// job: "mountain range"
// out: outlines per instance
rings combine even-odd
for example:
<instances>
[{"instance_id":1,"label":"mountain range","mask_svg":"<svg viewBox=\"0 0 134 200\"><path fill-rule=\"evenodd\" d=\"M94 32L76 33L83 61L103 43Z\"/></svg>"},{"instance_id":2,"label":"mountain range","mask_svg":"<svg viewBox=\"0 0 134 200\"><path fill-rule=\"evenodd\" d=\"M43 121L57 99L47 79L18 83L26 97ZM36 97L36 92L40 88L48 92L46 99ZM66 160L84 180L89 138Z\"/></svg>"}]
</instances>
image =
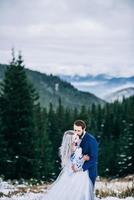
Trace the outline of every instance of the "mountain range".
<instances>
[{"instance_id":1,"label":"mountain range","mask_svg":"<svg viewBox=\"0 0 134 200\"><path fill-rule=\"evenodd\" d=\"M65 80L69 82L75 87L80 90L90 92L103 99L106 101L111 101L113 99L118 99L118 93L121 95L123 89L128 92L124 92L124 97L127 97L132 95L131 89L134 87L134 76L126 77L118 77L110 76L106 74L98 74L100 75L92 76L94 75L81 76L77 75L73 76L70 76L60 75L61 79ZM115 94L115 98L113 98L110 100L110 96L114 96ZM128 94L129 92L130 94L130 95ZM106 98L109 97L109 99Z\"/></svg>"},{"instance_id":2,"label":"mountain range","mask_svg":"<svg viewBox=\"0 0 134 200\"><path fill-rule=\"evenodd\" d=\"M130 88L125 88L112 93L110 95L106 96L107 101L110 102L115 102L113 101L117 100L121 102L122 102L123 98L129 98L129 97L134 95L134 87L128 87Z\"/></svg>"},{"instance_id":3,"label":"mountain range","mask_svg":"<svg viewBox=\"0 0 134 200\"><path fill-rule=\"evenodd\" d=\"M65 107L71 108L71 109L76 107L79 108L83 105L84 105L87 107L91 106L92 102L93 103L97 105L106 103L104 101L93 94L89 92L86 92L80 91L72 85L64 80L61 80L61 78L57 76L49 75L35 71L30 70L25 68L28 79L33 83L33 84L35 88L39 94L40 98L40 102L43 107L48 107L51 102L53 104L55 108L57 107L59 103L59 99L61 99L62 103ZM3 80L5 71L6 71L7 65L0 64L0 81L2 81Z\"/></svg>"},{"instance_id":4,"label":"mountain range","mask_svg":"<svg viewBox=\"0 0 134 200\"><path fill-rule=\"evenodd\" d=\"M50 102L56 107L57 107L59 100L60 99L61 99L64 106L67 107L71 108L80 107L84 104L87 108L88 107L93 103L98 104L103 104L107 101L108 102L112 102L116 100L117 100L121 101L124 97L127 98L130 96L134 95L134 76L126 77L115 77L105 74L99 74L95 76L91 75L81 76L77 75L73 76L69 76L61 74L62 75L56 76L52 75L48 75L44 73L39 72L30 70L29 69L25 69L27 75L29 79L33 84L35 88L39 94L40 98L40 102L43 107L48 107L50 103ZM0 81L2 81L3 80L5 71L7 67L7 65L0 64Z\"/></svg>"}]
</instances>

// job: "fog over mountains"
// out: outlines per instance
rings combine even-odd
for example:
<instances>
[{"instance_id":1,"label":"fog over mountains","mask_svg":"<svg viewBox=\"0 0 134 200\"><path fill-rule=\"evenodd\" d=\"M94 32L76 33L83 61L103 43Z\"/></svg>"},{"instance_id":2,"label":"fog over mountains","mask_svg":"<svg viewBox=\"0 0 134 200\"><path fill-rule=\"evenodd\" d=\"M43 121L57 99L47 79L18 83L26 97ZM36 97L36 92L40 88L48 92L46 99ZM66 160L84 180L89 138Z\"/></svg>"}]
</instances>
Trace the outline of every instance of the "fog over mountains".
<instances>
[{"instance_id":1,"label":"fog over mountains","mask_svg":"<svg viewBox=\"0 0 134 200\"><path fill-rule=\"evenodd\" d=\"M83 76L76 75L74 76L70 76L60 75L60 77L64 80L65 80L69 82L73 85L78 89L84 91L86 91L90 92L103 99L111 101L110 97L112 94L112 99L114 94L115 95L118 96L118 90L120 94L126 95L126 97L130 96L134 93L131 92L134 87L134 76L126 77L116 77L110 76L106 74L99 74L95 76L91 75ZM123 90L124 89L128 92L123 93L120 93L120 90ZM109 99L106 98L109 97ZM131 91L130 89L131 87ZM130 92L130 95L129 94ZM115 98L116 100L116 97Z\"/></svg>"}]
</instances>

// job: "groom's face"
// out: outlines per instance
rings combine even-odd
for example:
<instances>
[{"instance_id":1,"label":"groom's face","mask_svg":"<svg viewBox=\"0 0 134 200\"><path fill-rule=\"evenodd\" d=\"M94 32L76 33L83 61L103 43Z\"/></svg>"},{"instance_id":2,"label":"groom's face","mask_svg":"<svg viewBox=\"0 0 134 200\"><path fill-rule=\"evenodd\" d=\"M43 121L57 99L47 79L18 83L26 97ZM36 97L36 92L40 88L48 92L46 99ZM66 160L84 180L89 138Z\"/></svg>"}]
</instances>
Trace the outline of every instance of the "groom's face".
<instances>
[{"instance_id":1,"label":"groom's face","mask_svg":"<svg viewBox=\"0 0 134 200\"><path fill-rule=\"evenodd\" d=\"M85 130L84 128L83 130L81 126L78 126L74 124L74 132L79 136L83 135L82 134Z\"/></svg>"}]
</instances>

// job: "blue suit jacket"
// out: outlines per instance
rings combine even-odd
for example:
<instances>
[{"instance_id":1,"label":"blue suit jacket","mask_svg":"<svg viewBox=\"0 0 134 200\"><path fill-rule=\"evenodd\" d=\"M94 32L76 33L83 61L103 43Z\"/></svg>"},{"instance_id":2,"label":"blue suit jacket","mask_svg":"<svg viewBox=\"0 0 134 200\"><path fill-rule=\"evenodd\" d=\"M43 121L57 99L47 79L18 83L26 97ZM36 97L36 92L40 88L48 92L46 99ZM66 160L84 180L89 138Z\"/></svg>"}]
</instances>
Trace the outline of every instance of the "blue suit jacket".
<instances>
[{"instance_id":1,"label":"blue suit jacket","mask_svg":"<svg viewBox=\"0 0 134 200\"><path fill-rule=\"evenodd\" d=\"M83 165L83 171L88 170L89 174L89 176L94 186L97 174L97 167L98 151L98 144L95 138L95 137L90 134L86 132L80 144L80 146L82 149L82 153L83 155L88 154L90 156L90 160L89 161L85 161Z\"/></svg>"}]
</instances>

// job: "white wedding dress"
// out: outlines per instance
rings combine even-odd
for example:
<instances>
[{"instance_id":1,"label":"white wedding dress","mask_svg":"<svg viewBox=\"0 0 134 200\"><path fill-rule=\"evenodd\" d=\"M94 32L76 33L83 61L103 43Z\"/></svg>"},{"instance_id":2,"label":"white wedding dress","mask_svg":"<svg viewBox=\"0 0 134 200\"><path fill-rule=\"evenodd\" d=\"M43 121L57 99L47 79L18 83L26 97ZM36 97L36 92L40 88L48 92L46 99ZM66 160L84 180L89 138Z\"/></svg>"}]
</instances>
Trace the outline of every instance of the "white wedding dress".
<instances>
[{"instance_id":1,"label":"white wedding dress","mask_svg":"<svg viewBox=\"0 0 134 200\"><path fill-rule=\"evenodd\" d=\"M68 162L68 163L61 172L57 179L52 185L45 195L44 194L43 200L94 200L94 193L93 186L88 174L88 171L84 171L80 170L81 167L82 170L82 163L83 165L81 158L82 156L81 149L79 146L74 153L73 157ZM79 170L78 172L74 173L71 168L73 162L74 163L75 163L79 169Z\"/></svg>"}]
</instances>

